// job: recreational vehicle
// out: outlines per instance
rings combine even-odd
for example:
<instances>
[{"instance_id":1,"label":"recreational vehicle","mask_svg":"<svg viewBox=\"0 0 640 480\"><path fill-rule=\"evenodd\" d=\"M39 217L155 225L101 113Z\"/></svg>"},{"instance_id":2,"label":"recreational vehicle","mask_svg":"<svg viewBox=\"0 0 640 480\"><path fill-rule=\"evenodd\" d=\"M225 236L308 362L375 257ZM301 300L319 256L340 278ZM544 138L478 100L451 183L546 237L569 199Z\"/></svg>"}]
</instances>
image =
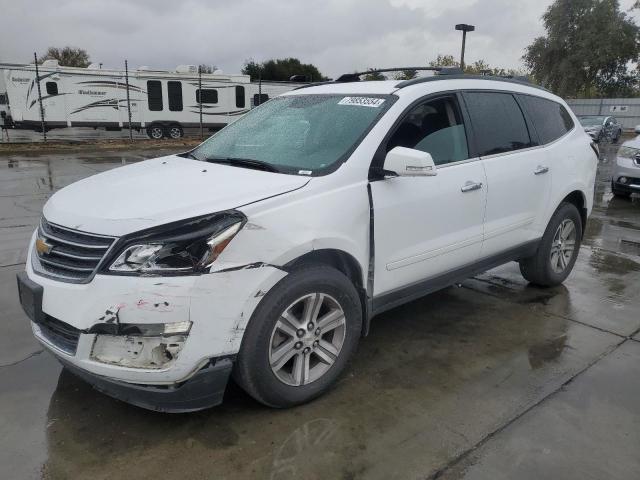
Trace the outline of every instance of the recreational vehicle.
<instances>
[{"instance_id":1,"label":"recreational vehicle","mask_svg":"<svg viewBox=\"0 0 640 480\"><path fill-rule=\"evenodd\" d=\"M101 69L95 64L82 68L60 66L56 60L47 60L38 68L39 84L36 80L36 65L0 64L0 110L5 109L4 123L13 127L41 131L43 125L39 102L41 98L44 112L45 130L68 127L102 127L108 130L119 130L130 125L137 130L144 130L150 138L159 139L163 137L178 138L184 135L184 128L203 126L208 131L216 130L235 120L254 106L301 85L293 82L268 82L252 83L248 75L215 73L199 75L195 65L180 65L173 71L157 71L143 67L128 72L128 80L124 70Z\"/></svg>"}]
</instances>

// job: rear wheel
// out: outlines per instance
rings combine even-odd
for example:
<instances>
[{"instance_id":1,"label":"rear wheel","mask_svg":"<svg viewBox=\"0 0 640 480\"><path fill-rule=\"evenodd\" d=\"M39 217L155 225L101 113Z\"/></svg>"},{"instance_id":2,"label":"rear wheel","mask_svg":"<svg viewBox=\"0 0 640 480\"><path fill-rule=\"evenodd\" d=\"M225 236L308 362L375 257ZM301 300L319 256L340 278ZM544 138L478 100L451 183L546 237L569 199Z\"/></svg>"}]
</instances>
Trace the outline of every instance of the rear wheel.
<instances>
[{"instance_id":1,"label":"rear wheel","mask_svg":"<svg viewBox=\"0 0 640 480\"><path fill-rule=\"evenodd\" d=\"M171 125L167 127L166 128L165 136L168 138L174 139L178 139L184 136L183 130L181 126L176 124L177 125Z\"/></svg>"},{"instance_id":2,"label":"rear wheel","mask_svg":"<svg viewBox=\"0 0 640 480\"><path fill-rule=\"evenodd\" d=\"M307 266L291 273L276 285L263 299L252 316L245 333L234 371L234 376L239 385L255 399L266 405L279 408L293 406L307 402L321 395L333 385L356 349L361 331L362 313L359 296L351 281L339 271L325 266Z\"/></svg>"},{"instance_id":3,"label":"rear wheel","mask_svg":"<svg viewBox=\"0 0 640 480\"><path fill-rule=\"evenodd\" d=\"M579 212L575 205L568 203L562 203L551 218L536 252L534 255L520 261L520 270L524 278L531 283L541 286L555 286L561 284L571 272L577 258L582 238L582 222Z\"/></svg>"},{"instance_id":4,"label":"rear wheel","mask_svg":"<svg viewBox=\"0 0 640 480\"><path fill-rule=\"evenodd\" d=\"M157 124L153 125L151 125L146 128L146 132L148 137L151 139L158 140L163 138L164 134L164 130L162 126Z\"/></svg>"}]
</instances>

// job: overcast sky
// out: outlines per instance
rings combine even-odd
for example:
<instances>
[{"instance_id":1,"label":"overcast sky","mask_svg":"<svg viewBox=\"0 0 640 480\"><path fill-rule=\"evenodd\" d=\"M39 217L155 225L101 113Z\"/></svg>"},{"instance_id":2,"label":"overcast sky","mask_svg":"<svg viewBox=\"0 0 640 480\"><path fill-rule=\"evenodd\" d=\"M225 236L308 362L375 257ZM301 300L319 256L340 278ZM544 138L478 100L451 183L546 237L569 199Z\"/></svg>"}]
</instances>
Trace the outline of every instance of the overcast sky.
<instances>
[{"instance_id":1,"label":"overcast sky","mask_svg":"<svg viewBox=\"0 0 640 480\"><path fill-rule=\"evenodd\" d=\"M316 64L323 74L330 76L367 68L425 64L439 53L459 55L460 33L453 30L455 23L472 23L478 28L468 36L466 60L484 59L492 66L519 69L524 48L543 31L540 18L551 0L134 0L0 0L0 26L2 30L0 45L0 62L30 62L34 50L42 54L48 46L72 45L86 48L94 62L102 62L105 67L121 68L125 57L133 68L141 65L171 69L180 64L214 64L228 73L238 73L245 60L251 58L257 61L275 57L294 56L304 62ZM628 8L634 0L621 0L622 8Z\"/></svg>"}]
</instances>

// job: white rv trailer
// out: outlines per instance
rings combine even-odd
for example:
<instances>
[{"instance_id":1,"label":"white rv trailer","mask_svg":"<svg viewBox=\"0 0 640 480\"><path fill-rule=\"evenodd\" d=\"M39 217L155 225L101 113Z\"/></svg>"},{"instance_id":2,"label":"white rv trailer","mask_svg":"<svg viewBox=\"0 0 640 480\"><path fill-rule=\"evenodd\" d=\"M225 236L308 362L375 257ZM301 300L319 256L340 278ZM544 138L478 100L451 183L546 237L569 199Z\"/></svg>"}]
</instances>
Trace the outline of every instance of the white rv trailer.
<instances>
[{"instance_id":1,"label":"white rv trailer","mask_svg":"<svg viewBox=\"0 0 640 480\"><path fill-rule=\"evenodd\" d=\"M215 73L202 75L200 87L197 67L193 65L181 65L174 71L156 71L144 67L129 71L129 100L131 107L131 127L137 130L145 130L150 138L181 137L186 127L200 127L200 110L204 128L209 131L216 130L235 120L254 106L303 84L290 82L251 82L248 75ZM124 70L99 69L94 63L87 68L80 68L59 66L57 60L47 60L39 67L40 91L44 112L46 129L70 127L102 127L112 131L128 128L127 89ZM35 64L27 65L0 63L0 101L3 94L6 98L5 105L0 104L0 110L5 109L4 122L11 127L41 131L42 127Z\"/></svg>"}]
</instances>

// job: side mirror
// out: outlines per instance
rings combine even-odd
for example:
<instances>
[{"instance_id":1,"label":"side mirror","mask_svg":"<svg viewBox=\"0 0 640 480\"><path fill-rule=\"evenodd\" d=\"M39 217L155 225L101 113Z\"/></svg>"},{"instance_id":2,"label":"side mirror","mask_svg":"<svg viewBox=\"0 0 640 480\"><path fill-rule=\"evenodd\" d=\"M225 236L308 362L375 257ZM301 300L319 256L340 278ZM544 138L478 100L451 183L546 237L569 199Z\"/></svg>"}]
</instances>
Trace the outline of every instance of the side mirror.
<instances>
[{"instance_id":1,"label":"side mirror","mask_svg":"<svg viewBox=\"0 0 640 480\"><path fill-rule=\"evenodd\" d=\"M437 175L436 167L432 157L429 153L413 149L402 147L396 147L387 153L384 164L384 170L395 173L399 176L413 177L424 176L433 176Z\"/></svg>"},{"instance_id":2,"label":"side mirror","mask_svg":"<svg viewBox=\"0 0 640 480\"><path fill-rule=\"evenodd\" d=\"M634 130L636 134L640 134L640 125L636 125L634 129Z\"/></svg>"}]
</instances>

